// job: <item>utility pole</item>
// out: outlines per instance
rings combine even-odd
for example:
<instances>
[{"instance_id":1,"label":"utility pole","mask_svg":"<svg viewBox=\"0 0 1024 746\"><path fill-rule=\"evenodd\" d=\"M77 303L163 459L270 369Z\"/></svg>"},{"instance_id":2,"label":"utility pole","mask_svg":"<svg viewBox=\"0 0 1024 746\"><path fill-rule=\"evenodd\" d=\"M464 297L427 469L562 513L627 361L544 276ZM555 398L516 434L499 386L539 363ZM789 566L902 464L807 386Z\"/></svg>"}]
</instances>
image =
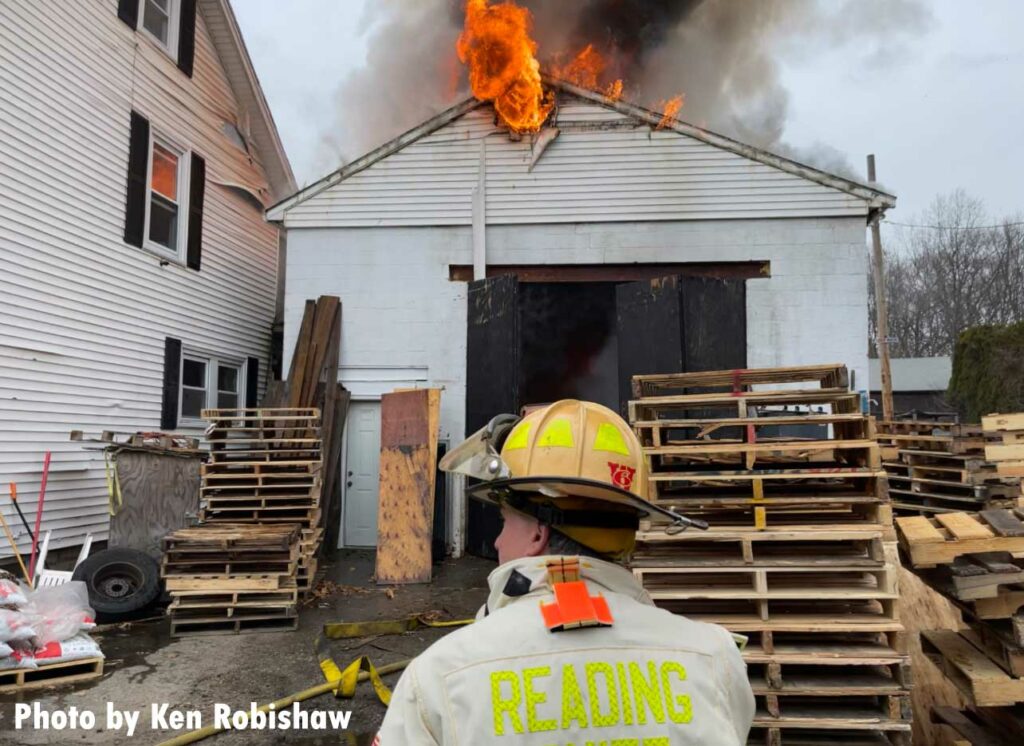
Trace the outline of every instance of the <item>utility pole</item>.
<instances>
[{"instance_id":1,"label":"utility pole","mask_svg":"<svg viewBox=\"0 0 1024 746\"><path fill-rule=\"evenodd\" d=\"M883 420L890 421L894 416L894 408L888 338L888 313L884 282L883 257L880 234L881 213L877 213L871 223L873 247L873 258L872 265L876 304L876 343L880 361ZM868 179L873 185L876 181L875 158L871 153L867 158Z\"/></svg>"}]
</instances>

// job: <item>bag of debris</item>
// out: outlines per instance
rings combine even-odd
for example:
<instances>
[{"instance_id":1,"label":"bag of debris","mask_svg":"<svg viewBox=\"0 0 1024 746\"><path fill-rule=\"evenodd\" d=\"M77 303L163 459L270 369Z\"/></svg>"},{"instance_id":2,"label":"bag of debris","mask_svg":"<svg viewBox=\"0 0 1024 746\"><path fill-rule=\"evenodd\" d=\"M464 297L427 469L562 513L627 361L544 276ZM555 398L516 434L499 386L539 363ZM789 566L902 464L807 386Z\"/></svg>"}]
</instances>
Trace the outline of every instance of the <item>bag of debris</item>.
<instances>
[{"instance_id":1,"label":"bag of debris","mask_svg":"<svg viewBox=\"0 0 1024 746\"><path fill-rule=\"evenodd\" d=\"M104 658L103 654L99 645L86 634L82 633L62 641L52 641L35 650L34 659L38 665L52 664L92 658Z\"/></svg>"},{"instance_id":2,"label":"bag of debris","mask_svg":"<svg viewBox=\"0 0 1024 746\"><path fill-rule=\"evenodd\" d=\"M30 593L23 610L33 618L33 622L40 644L69 639L80 632L95 628L95 615L89 605L88 592L85 583L80 581L70 581L61 585L41 588Z\"/></svg>"},{"instance_id":3,"label":"bag of debris","mask_svg":"<svg viewBox=\"0 0 1024 746\"><path fill-rule=\"evenodd\" d=\"M28 640L36 637L36 631L33 625L33 618L22 611L0 608L0 642L10 643L11 641Z\"/></svg>"},{"instance_id":4,"label":"bag of debris","mask_svg":"<svg viewBox=\"0 0 1024 746\"><path fill-rule=\"evenodd\" d=\"M27 603L27 598L26 593L15 580L4 578L0 578L0 606L12 608L19 608Z\"/></svg>"},{"instance_id":5,"label":"bag of debris","mask_svg":"<svg viewBox=\"0 0 1024 746\"><path fill-rule=\"evenodd\" d=\"M13 649L8 645L4 643L0 643L0 659L8 657L13 653Z\"/></svg>"}]
</instances>

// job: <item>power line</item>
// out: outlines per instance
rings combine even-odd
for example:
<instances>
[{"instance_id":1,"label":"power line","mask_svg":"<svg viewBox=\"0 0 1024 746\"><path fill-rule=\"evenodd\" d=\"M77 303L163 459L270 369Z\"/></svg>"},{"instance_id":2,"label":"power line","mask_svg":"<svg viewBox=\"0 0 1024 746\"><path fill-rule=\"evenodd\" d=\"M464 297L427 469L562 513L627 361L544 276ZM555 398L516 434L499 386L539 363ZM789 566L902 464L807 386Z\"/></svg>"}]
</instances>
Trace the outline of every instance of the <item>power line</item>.
<instances>
[{"instance_id":1,"label":"power line","mask_svg":"<svg viewBox=\"0 0 1024 746\"><path fill-rule=\"evenodd\" d=\"M990 230L1013 226L1024 226L1024 221L1003 223L994 225L980 226L944 226L913 224L904 223L883 219L881 222L891 225L902 227L920 229L951 230Z\"/></svg>"}]
</instances>

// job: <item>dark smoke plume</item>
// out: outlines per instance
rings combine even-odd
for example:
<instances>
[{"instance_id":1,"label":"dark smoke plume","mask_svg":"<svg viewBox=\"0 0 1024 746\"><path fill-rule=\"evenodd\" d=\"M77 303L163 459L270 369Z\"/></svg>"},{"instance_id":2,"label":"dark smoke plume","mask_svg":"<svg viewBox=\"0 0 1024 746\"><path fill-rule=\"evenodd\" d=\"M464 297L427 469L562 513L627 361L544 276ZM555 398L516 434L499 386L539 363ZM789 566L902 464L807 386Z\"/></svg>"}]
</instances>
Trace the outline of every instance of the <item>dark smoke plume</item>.
<instances>
[{"instance_id":1,"label":"dark smoke plume","mask_svg":"<svg viewBox=\"0 0 1024 746\"><path fill-rule=\"evenodd\" d=\"M624 99L656 109L661 102L682 92L686 98L679 119L836 171L853 171L837 151L821 145L796 150L783 142L789 102L788 93L781 82L781 59L811 59L816 53L846 45L855 64L880 64L899 57L901 45L927 28L931 17L921 0L519 0L532 11L542 67L565 64L589 42L608 60L607 77L625 81ZM369 52L366 66L351 73L336 92L339 120L324 137L324 172L336 166L339 157L348 161L469 95L465 73L454 51L463 24L463 0L375 0L369 7Z\"/></svg>"}]
</instances>

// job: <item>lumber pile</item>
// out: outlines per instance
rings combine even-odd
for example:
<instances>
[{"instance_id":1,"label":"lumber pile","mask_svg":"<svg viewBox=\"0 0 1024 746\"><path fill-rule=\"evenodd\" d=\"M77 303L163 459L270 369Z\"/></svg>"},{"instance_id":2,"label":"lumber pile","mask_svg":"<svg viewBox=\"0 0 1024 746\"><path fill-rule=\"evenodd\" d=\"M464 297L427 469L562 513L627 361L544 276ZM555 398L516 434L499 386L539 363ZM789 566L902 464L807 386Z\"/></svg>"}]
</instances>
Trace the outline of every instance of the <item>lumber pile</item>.
<instances>
[{"instance_id":1,"label":"lumber pile","mask_svg":"<svg viewBox=\"0 0 1024 746\"><path fill-rule=\"evenodd\" d=\"M989 509L976 513L956 512L925 516L904 516L896 519L900 545L915 574L958 606L967 625L965 629L922 632L922 648L938 669L954 684L969 704L969 709L937 708L932 716L975 743L1002 743L1007 734L1024 732L1024 684L1024 558L1024 510Z\"/></svg>"},{"instance_id":2,"label":"lumber pile","mask_svg":"<svg viewBox=\"0 0 1024 746\"><path fill-rule=\"evenodd\" d=\"M299 526L290 523L252 524L213 523L174 531L165 537L161 575L172 600L168 609L172 636L238 633L295 629L297 625L297 593L296 575L300 554Z\"/></svg>"},{"instance_id":3,"label":"lumber pile","mask_svg":"<svg viewBox=\"0 0 1024 746\"><path fill-rule=\"evenodd\" d=\"M317 568L317 558L323 535L320 509L323 474L323 448L320 410L313 408L213 409L203 411L201 416L209 422L206 435L210 450L209 461L201 468L200 521L206 523L296 524L301 533L296 579L300 591L305 593L312 587Z\"/></svg>"},{"instance_id":4,"label":"lumber pile","mask_svg":"<svg viewBox=\"0 0 1024 746\"><path fill-rule=\"evenodd\" d=\"M338 382L342 305L337 296L321 296L316 300L306 300L303 316L297 332L295 346L286 380L271 382L262 403L262 407L317 408L322 414L322 450L324 467L321 487L324 538L329 546L337 546L341 512L340 462L344 427L351 394Z\"/></svg>"},{"instance_id":5,"label":"lumber pile","mask_svg":"<svg viewBox=\"0 0 1024 746\"><path fill-rule=\"evenodd\" d=\"M710 530L674 533L657 524L641 523L632 570L659 606L695 619L717 623L750 639L743 652L758 705L750 741L776 745L812 743L909 743L911 727L910 669L898 614L897 578L900 567L880 454L871 419L860 412L860 395L849 390L847 370L840 365L635 376L629 414L651 468L650 499L710 523Z\"/></svg>"},{"instance_id":6,"label":"lumber pile","mask_svg":"<svg viewBox=\"0 0 1024 746\"><path fill-rule=\"evenodd\" d=\"M888 476L890 493L896 511L932 514L957 511L975 511L990 508L1011 508L1022 504L1021 477L1000 472L987 453L994 436L986 433L981 425L959 423L936 419L889 420L878 423L878 438L882 448L883 464Z\"/></svg>"}]
</instances>

